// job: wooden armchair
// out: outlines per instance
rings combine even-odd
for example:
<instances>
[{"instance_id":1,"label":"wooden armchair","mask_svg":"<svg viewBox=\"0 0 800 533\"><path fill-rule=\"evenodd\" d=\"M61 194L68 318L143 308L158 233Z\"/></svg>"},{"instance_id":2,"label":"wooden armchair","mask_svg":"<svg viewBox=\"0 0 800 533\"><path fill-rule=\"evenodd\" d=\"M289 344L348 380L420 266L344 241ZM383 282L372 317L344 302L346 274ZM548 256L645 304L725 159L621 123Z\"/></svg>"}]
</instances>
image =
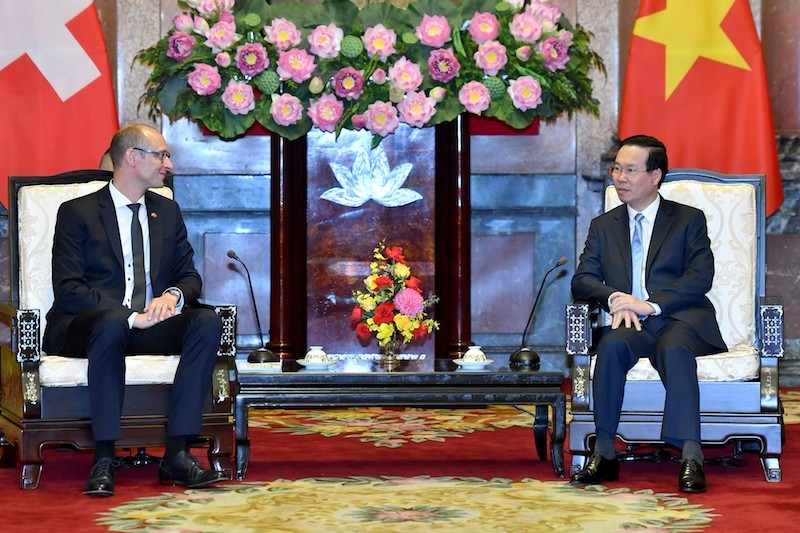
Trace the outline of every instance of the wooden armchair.
<instances>
[{"instance_id":1,"label":"wooden armchair","mask_svg":"<svg viewBox=\"0 0 800 533\"><path fill-rule=\"evenodd\" d=\"M779 397L778 361L783 355L783 308L780 298L765 298L765 201L763 176L724 175L703 170L679 169L669 173L660 190L663 197L702 209L706 215L715 263L715 277L709 296L715 307L720 328L729 352L697 357L700 386L701 436L703 446L733 443L736 456L743 451L758 452L766 480L781 481L780 457L782 446L783 415ZM572 421L570 425L569 449L573 456L571 471L576 472L584 466L594 434L592 387L593 350L597 328L591 324L592 316L597 316L590 304L578 302L567 307L567 353L572 356ZM632 449L635 444L660 443L662 415L665 393L658 376L647 358L642 358L628 374L621 418L617 436ZM609 210L621 203L612 184L605 189L605 209Z\"/></svg>"},{"instance_id":2,"label":"wooden armchair","mask_svg":"<svg viewBox=\"0 0 800 533\"><path fill-rule=\"evenodd\" d=\"M46 446L69 445L78 449L89 449L93 447L86 379L87 360L46 355L41 349L41 339L44 329L45 314L53 302L51 269L52 245L56 215L61 202L99 190L112 177L110 172L89 170L48 177L13 177L9 179L9 231L12 304L0 305L0 317L10 331L0 346L0 464L7 467L21 463L20 488L33 490L38 486L43 465L42 449ZM122 422L122 439L116 443L119 448L140 448L163 445L166 439L166 426L170 387L177 367L179 355L142 355L128 357L126 363L126 390ZM234 453L233 394L235 390L235 305L213 305L223 322L223 330L212 385L203 416L203 431L199 439L209 443L208 456L214 468L230 472ZM164 187L155 191L171 198L172 190Z\"/></svg>"}]
</instances>

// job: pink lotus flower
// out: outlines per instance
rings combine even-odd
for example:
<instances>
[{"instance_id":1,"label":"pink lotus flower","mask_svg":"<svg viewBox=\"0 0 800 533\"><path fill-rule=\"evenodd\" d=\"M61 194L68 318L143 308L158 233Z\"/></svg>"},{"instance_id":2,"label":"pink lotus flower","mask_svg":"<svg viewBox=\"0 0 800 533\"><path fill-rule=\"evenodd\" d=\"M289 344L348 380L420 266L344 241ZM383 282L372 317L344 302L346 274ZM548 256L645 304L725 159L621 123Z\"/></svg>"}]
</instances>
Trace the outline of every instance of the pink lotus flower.
<instances>
[{"instance_id":1,"label":"pink lotus flower","mask_svg":"<svg viewBox=\"0 0 800 533\"><path fill-rule=\"evenodd\" d=\"M217 68L204 63L194 63L194 71L188 74L187 81L190 86L198 95L205 96L212 94L217 91L221 84L221 78Z\"/></svg>"},{"instance_id":2,"label":"pink lotus flower","mask_svg":"<svg viewBox=\"0 0 800 533\"><path fill-rule=\"evenodd\" d=\"M523 111L536 108L542 101L541 97L542 91L540 83L530 76L523 76L515 80L511 80L507 91L512 100L513 105L517 108Z\"/></svg>"},{"instance_id":3,"label":"pink lotus flower","mask_svg":"<svg viewBox=\"0 0 800 533\"><path fill-rule=\"evenodd\" d=\"M435 108L436 100L425 95L424 92L408 92L403 101L398 104L397 108L399 112L399 120L411 126L420 128L426 125L431 119L436 112Z\"/></svg>"},{"instance_id":4,"label":"pink lotus flower","mask_svg":"<svg viewBox=\"0 0 800 533\"><path fill-rule=\"evenodd\" d=\"M518 41L526 43L535 43L542 35L542 26L534 15L527 10L517 14L513 18L512 22L509 26L510 32Z\"/></svg>"},{"instance_id":5,"label":"pink lotus flower","mask_svg":"<svg viewBox=\"0 0 800 533\"><path fill-rule=\"evenodd\" d=\"M231 11L234 4L234 0L199 0L195 6L198 11L205 16L213 15L221 11Z\"/></svg>"},{"instance_id":6,"label":"pink lotus flower","mask_svg":"<svg viewBox=\"0 0 800 533\"><path fill-rule=\"evenodd\" d=\"M478 67L483 69L486 76L495 76L507 63L506 47L496 41L488 41L479 45L477 52L473 56Z\"/></svg>"},{"instance_id":7,"label":"pink lotus flower","mask_svg":"<svg viewBox=\"0 0 800 533\"><path fill-rule=\"evenodd\" d=\"M399 125L399 121L396 108L387 102L377 101L368 106L367 112L364 114L365 118L365 127L374 134L384 137L394 132Z\"/></svg>"},{"instance_id":8,"label":"pink lotus flower","mask_svg":"<svg viewBox=\"0 0 800 533\"><path fill-rule=\"evenodd\" d=\"M283 18L274 18L271 25L264 26L265 39L272 44L278 49L282 51L286 51L293 46L299 45L302 39L301 34L295 24Z\"/></svg>"},{"instance_id":9,"label":"pink lotus flower","mask_svg":"<svg viewBox=\"0 0 800 533\"><path fill-rule=\"evenodd\" d=\"M526 45L518 48L515 52L516 57L521 61L525 62L529 60L532 54L531 46Z\"/></svg>"},{"instance_id":10,"label":"pink lotus flower","mask_svg":"<svg viewBox=\"0 0 800 533\"><path fill-rule=\"evenodd\" d=\"M419 65L408 60L404 55L393 64L388 70L389 78L393 86L398 88L405 92L414 91L422 84L423 78Z\"/></svg>"},{"instance_id":11,"label":"pink lotus flower","mask_svg":"<svg viewBox=\"0 0 800 533\"><path fill-rule=\"evenodd\" d=\"M312 100L307 113L313 125L322 131L327 132L334 132L337 124L343 113L344 106L342 102L336 99L335 95L325 94L316 100Z\"/></svg>"},{"instance_id":12,"label":"pink lotus flower","mask_svg":"<svg viewBox=\"0 0 800 533\"><path fill-rule=\"evenodd\" d=\"M561 11L557 6L553 6L541 1L535 0L526 8L527 12L531 13L542 26L545 31L552 31L556 26L561 15Z\"/></svg>"},{"instance_id":13,"label":"pink lotus flower","mask_svg":"<svg viewBox=\"0 0 800 533\"><path fill-rule=\"evenodd\" d=\"M176 30L182 32L188 32L194 30L194 25L193 20L191 16L185 13L182 13L173 18L173 24Z\"/></svg>"},{"instance_id":14,"label":"pink lotus flower","mask_svg":"<svg viewBox=\"0 0 800 533\"><path fill-rule=\"evenodd\" d=\"M235 22L229 22L219 21L210 28L207 36L208 40L204 43L211 48L215 53L229 49L240 36L236 34Z\"/></svg>"},{"instance_id":15,"label":"pink lotus flower","mask_svg":"<svg viewBox=\"0 0 800 533\"><path fill-rule=\"evenodd\" d=\"M495 15L491 13L480 13L476 12L469 24L468 30L472 38L476 43L481 44L487 41L498 39L499 34L499 22Z\"/></svg>"},{"instance_id":16,"label":"pink lotus flower","mask_svg":"<svg viewBox=\"0 0 800 533\"><path fill-rule=\"evenodd\" d=\"M255 108L255 100L253 90L248 84L231 79L225 89L221 98L226 109L235 115L246 115Z\"/></svg>"},{"instance_id":17,"label":"pink lotus flower","mask_svg":"<svg viewBox=\"0 0 800 533\"><path fill-rule=\"evenodd\" d=\"M303 113L303 109L301 101L293 95L285 93L279 96L273 94L270 109L271 115L277 124L283 126L290 126L295 124L302 119Z\"/></svg>"},{"instance_id":18,"label":"pink lotus flower","mask_svg":"<svg viewBox=\"0 0 800 533\"><path fill-rule=\"evenodd\" d=\"M165 54L176 61L181 62L185 61L191 54L196 43L196 39L191 35L184 32L175 32L168 38L168 48Z\"/></svg>"},{"instance_id":19,"label":"pink lotus flower","mask_svg":"<svg viewBox=\"0 0 800 533\"><path fill-rule=\"evenodd\" d=\"M254 43L250 42L239 46L236 53L236 60L237 66L244 75L253 77L264 71L269 64L266 48L261 43Z\"/></svg>"},{"instance_id":20,"label":"pink lotus flower","mask_svg":"<svg viewBox=\"0 0 800 533\"><path fill-rule=\"evenodd\" d=\"M459 75L460 68L460 64L453 52L452 47L447 49L441 49L433 50L429 56L428 60L429 74L435 80L444 83L448 83Z\"/></svg>"},{"instance_id":21,"label":"pink lotus flower","mask_svg":"<svg viewBox=\"0 0 800 533\"><path fill-rule=\"evenodd\" d=\"M347 100L355 100L360 97L364 82L363 75L353 67L346 67L337 71L332 80L332 86L336 95Z\"/></svg>"},{"instance_id":22,"label":"pink lotus flower","mask_svg":"<svg viewBox=\"0 0 800 533\"><path fill-rule=\"evenodd\" d=\"M421 295L417 292L409 288L405 288L398 291L393 300L396 309L402 314L410 316L416 316L423 312L424 306L424 301Z\"/></svg>"},{"instance_id":23,"label":"pink lotus flower","mask_svg":"<svg viewBox=\"0 0 800 533\"><path fill-rule=\"evenodd\" d=\"M544 64L546 68L552 72L564 69L570 58L568 54L568 45L563 41L555 37L548 37L539 47L539 51L542 55L544 59Z\"/></svg>"},{"instance_id":24,"label":"pink lotus flower","mask_svg":"<svg viewBox=\"0 0 800 533\"><path fill-rule=\"evenodd\" d=\"M297 83L301 83L311 78L316 65L314 61L314 57L302 49L296 48L285 52L283 51L279 52L278 66L276 70L277 74L284 80L291 79Z\"/></svg>"},{"instance_id":25,"label":"pink lotus flower","mask_svg":"<svg viewBox=\"0 0 800 533\"><path fill-rule=\"evenodd\" d=\"M421 23L415 28L415 33L422 44L435 48L439 48L447 42L451 40L451 28L446 18L442 16L431 16L424 14Z\"/></svg>"},{"instance_id":26,"label":"pink lotus flower","mask_svg":"<svg viewBox=\"0 0 800 533\"><path fill-rule=\"evenodd\" d=\"M225 52L220 52L215 56L215 60L216 64L223 68L226 68L231 65L232 59L229 53Z\"/></svg>"},{"instance_id":27,"label":"pink lotus flower","mask_svg":"<svg viewBox=\"0 0 800 533\"><path fill-rule=\"evenodd\" d=\"M367 28L362 38L365 47L370 58L377 54L380 58L385 59L396 52L394 45L396 44L397 36L394 30L385 28L381 23L373 27Z\"/></svg>"},{"instance_id":28,"label":"pink lotus flower","mask_svg":"<svg viewBox=\"0 0 800 533\"><path fill-rule=\"evenodd\" d=\"M374 83L378 85L382 85L386 82L387 76L386 71L380 68L376 68L372 75L371 79Z\"/></svg>"},{"instance_id":29,"label":"pink lotus flower","mask_svg":"<svg viewBox=\"0 0 800 533\"><path fill-rule=\"evenodd\" d=\"M193 21L194 31L199 34L207 37L210 30L208 22L203 18L195 14Z\"/></svg>"},{"instance_id":30,"label":"pink lotus flower","mask_svg":"<svg viewBox=\"0 0 800 533\"><path fill-rule=\"evenodd\" d=\"M470 81L463 86L458 95L459 102L463 105L468 112L479 115L488 108L491 101L490 93L486 87L481 83L477 81Z\"/></svg>"},{"instance_id":31,"label":"pink lotus flower","mask_svg":"<svg viewBox=\"0 0 800 533\"><path fill-rule=\"evenodd\" d=\"M320 58L327 59L339 56L341 42L343 38L343 30L337 27L334 23L326 25L318 25L311 33L308 38L310 52Z\"/></svg>"}]
</instances>

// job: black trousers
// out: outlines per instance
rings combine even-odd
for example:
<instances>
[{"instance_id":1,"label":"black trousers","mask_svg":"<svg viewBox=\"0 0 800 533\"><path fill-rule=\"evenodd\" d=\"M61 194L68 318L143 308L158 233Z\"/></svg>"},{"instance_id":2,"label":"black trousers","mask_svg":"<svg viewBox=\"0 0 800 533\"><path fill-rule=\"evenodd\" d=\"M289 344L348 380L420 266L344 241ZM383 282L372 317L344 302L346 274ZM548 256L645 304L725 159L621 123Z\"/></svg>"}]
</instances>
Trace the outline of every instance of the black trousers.
<instances>
[{"instance_id":1,"label":"black trousers","mask_svg":"<svg viewBox=\"0 0 800 533\"><path fill-rule=\"evenodd\" d=\"M593 380L594 417L596 427L613 436L617 430L620 418L627 372L635 365L639 358L648 357L659 375L666 392L661 438L668 443L679 446L686 440L700 441L699 389L695 356L713 353L714 348L700 338L691 325L666 317L656 316L642 322L642 332L622 326L613 331L610 327L603 328L598 348Z\"/></svg>"},{"instance_id":2,"label":"black trousers","mask_svg":"<svg viewBox=\"0 0 800 533\"><path fill-rule=\"evenodd\" d=\"M222 330L221 321L213 310L205 308L184 308L183 312L147 329L129 329L127 321L130 311L126 309L118 311L95 311L79 315L69 327L67 340L61 355L88 358L88 380L93 436L95 440L118 440L121 436L121 416L125 390L125 356L133 354L180 354L179 365L172 385L167 428L167 436L195 436L201 432L203 404L209 390Z\"/></svg>"}]
</instances>

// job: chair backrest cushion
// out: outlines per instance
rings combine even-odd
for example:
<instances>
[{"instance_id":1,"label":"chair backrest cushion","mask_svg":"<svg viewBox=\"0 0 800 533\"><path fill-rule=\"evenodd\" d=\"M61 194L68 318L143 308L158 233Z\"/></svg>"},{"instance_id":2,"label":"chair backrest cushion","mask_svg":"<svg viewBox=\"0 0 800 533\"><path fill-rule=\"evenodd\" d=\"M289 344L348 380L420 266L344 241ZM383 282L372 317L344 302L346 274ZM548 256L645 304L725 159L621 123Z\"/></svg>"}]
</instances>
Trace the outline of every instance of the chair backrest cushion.
<instances>
[{"instance_id":1,"label":"chair backrest cushion","mask_svg":"<svg viewBox=\"0 0 800 533\"><path fill-rule=\"evenodd\" d=\"M19 305L21 309L37 309L41 311L41 322L40 333L45 331L45 315L52 305L54 298L52 282L52 250L56 219L58 209L63 202L92 193L107 185L107 181L98 180L82 183L37 184L20 187L17 197L18 226L19 282ZM168 198L173 198L172 190L167 187L150 189Z\"/></svg>"},{"instance_id":2,"label":"chair backrest cushion","mask_svg":"<svg viewBox=\"0 0 800 533\"><path fill-rule=\"evenodd\" d=\"M662 183L660 190L661 195L665 198L701 209L705 214L714 257L715 273L713 284L708 296L714 305L722 336L730 350L738 347L753 347L756 342L756 305L757 247L758 239L756 219L756 192L754 187L747 183L717 183L689 180L679 180ZM605 209L610 210L621 203L612 185L605 189Z\"/></svg>"}]
</instances>

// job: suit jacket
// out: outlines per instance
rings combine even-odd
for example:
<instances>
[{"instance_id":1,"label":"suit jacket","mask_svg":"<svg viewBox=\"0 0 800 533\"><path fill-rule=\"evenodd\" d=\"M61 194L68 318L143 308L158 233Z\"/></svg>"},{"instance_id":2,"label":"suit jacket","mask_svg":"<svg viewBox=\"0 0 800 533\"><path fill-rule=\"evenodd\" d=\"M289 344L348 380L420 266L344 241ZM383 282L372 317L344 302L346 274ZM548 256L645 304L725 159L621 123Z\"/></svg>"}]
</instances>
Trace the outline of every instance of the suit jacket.
<instances>
[{"instance_id":1,"label":"suit jacket","mask_svg":"<svg viewBox=\"0 0 800 533\"><path fill-rule=\"evenodd\" d=\"M108 186L94 193L63 203L58 210L53 246L52 273L55 298L53 306L48 312L43 347L47 353L57 353L62 349L69 325L78 314L100 310L126 310L122 303L125 290L123 255L116 213ZM182 290L185 303L193 302L199 297L202 286L201 279L193 264L193 250L188 241L185 225L177 203L149 190L145 195L145 204L148 215L150 247L150 272L153 294L160 295L168 287L177 287Z\"/></svg>"},{"instance_id":2,"label":"suit jacket","mask_svg":"<svg viewBox=\"0 0 800 533\"><path fill-rule=\"evenodd\" d=\"M655 220L645 268L645 281L650 300L661 307L662 315L689 323L705 341L721 351L727 350L720 333L712 303L705 295L710 290L714 274L714 263L704 215L700 210L662 198ZM572 291L574 299L595 302L608 312L608 299L613 292L620 291L630 294L632 286L631 249L628 210L624 204L592 220L585 247L572 282Z\"/></svg>"}]
</instances>

